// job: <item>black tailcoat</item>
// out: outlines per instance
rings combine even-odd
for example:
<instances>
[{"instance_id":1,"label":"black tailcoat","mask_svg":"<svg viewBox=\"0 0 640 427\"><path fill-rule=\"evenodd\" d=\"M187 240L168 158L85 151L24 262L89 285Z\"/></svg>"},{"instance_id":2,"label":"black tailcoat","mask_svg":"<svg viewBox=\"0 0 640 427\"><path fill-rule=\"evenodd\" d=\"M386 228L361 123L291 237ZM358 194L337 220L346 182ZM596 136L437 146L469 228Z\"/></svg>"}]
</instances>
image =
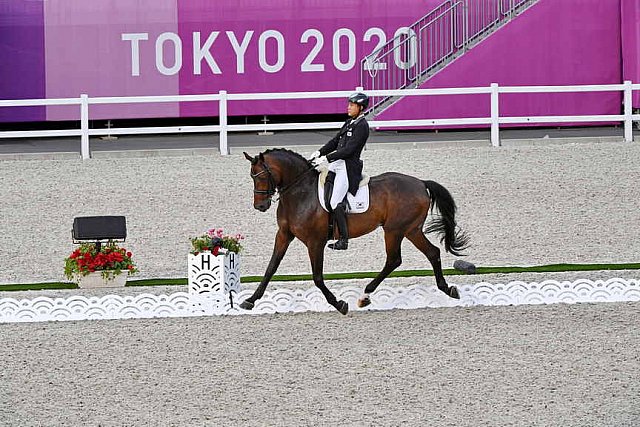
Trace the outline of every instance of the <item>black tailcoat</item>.
<instances>
[{"instance_id":1,"label":"black tailcoat","mask_svg":"<svg viewBox=\"0 0 640 427\"><path fill-rule=\"evenodd\" d=\"M349 185L349 192L354 196L357 192L359 183L362 178L363 163L360 159L361 153L367 141L369 134L369 126L364 116L360 116L355 119L349 118L342 127L335 137L325 144L319 151L321 155L326 156L328 161L331 162L341 159L345 160Z\"/></svg>"}]
</instances>

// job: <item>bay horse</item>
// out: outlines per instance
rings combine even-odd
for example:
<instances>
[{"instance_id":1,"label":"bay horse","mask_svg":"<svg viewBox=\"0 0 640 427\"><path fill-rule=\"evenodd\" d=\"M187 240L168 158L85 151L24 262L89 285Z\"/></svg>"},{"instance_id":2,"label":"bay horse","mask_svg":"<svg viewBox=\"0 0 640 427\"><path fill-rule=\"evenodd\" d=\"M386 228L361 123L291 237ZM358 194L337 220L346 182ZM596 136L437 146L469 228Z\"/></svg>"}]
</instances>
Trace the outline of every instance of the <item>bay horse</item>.
<instances>
[{"instance_id":1,"label":"bay horse","mask_svg":"<svg viewBox=\"0 0 640 427\"><path fill-rule=\"evenodd\" d=\"M365 288L363 297L356 302L360 308L371 303L370 295L391 272L401 265L401 242L406 237L427 257L433 268L437 287L451 298L459 298L459 293L455 286L449 286L443 276L439 249L426 238L425 232L439 232L446 251L456 255L468 245L468 237L456 227L456 205L448 189L433 181L425 181L404 174L391 172L371 177L370 182L370 206L366 212L358 214L348 214L348 229L350 237L354 238L370 233L379 226L383 226L386 251L386 261L382 270ZM268 211L272 203L272 197L278 192L277 222L278 226L273 252L265 273L259 285L251 296L241 303L240 308L251 310L257 300L262 297L270 280L275 273L291 242L295 237L305 244L310 259L314 284L320 289L329 304L343 314L347 314L349 307L345 301L337 299L324 283L323 276L324 249L329 237L328 213L321 206L318 196L318 185L319 173L308 160L299 154L283 148L267 150L254 157L244 152L245 158L251 162L250 174L254 182L254 208L262 212ZM427 215L436 206L440 213L423 231Z\"/></svg>"}]
</instances>

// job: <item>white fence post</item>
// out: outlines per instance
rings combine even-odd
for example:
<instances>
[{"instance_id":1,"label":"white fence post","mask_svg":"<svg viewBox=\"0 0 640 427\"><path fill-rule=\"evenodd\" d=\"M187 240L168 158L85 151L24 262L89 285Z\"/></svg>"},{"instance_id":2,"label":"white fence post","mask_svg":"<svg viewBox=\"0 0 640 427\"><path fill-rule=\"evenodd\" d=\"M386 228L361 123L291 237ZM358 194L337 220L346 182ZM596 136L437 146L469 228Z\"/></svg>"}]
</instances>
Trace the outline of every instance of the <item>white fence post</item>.
<instances>
[{"instance_id":1,"label":"white fence post","mask_svg":"<svg viewBox=\"0 0 640 427\"><path fill-rule=\"evenodd\" d=\"M497 147L501 145L499 134L499 85L496 83L492 83L491 86L491 140L492 146Z\"/></svg>"},{"instance_id":2,"label":"white fence post","mask_svg":"<svg viewBox=\"0 0 640 427\"><path fill-rule=\"evenodd\" d=\"M627 80L628 81L624 81L624 117L625 115L624 124L624 133L626 142L633 142L633 131L632 108L632 82Z\"/></svg>"},{"instance_id":3,"label":"white fence post","mask_svg":"<svg viewBox=\"0 0 640 427\"><path fill-rule=\"evenodd\" d=\"M221 155L229 155L228 143L227 139L228 135L227 126L227 91L222 90L218 92L220 96L219 105L219 119L220 131L219 133L220 147L219 147Z\"/></svg>"},{"instance_id":4,"label":"white fence post","mask_svg":"<svg viewBox=\"0 0 640 427\"><path fill-rule=\"evenodd\" d=\"M81 120L81 155L83 160L89 159L91 156L89 144L89 109L88 94L81 94L80 98L81 100L81 106L80 110Z\"/></svg>"}]
</instances>

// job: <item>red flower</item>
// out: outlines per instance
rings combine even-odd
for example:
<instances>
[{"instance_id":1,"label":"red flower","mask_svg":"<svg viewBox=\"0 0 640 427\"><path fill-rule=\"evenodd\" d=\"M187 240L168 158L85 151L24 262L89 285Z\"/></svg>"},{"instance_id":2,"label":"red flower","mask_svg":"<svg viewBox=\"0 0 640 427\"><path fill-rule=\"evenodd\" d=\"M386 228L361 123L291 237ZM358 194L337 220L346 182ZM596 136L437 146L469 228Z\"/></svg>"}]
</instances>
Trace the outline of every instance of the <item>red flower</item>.
<instances>
[{"instance_id":1,"label":"red flower","mask_svg":"<svg viewBox=\"0 0 640 427\"><path fill-rule=\"evenodd\" d=\"M112 243L103 246L100 251L96 250L95 244L88 243L84 243L80 248L75 250L71 254L65 261L65 275L70 278L73 278L75 274L86 274L90 272L105 270L122 270L128 273L136 273L136 267L132 260L132 253L125 250Z\"/></svg>"}]
</instances>

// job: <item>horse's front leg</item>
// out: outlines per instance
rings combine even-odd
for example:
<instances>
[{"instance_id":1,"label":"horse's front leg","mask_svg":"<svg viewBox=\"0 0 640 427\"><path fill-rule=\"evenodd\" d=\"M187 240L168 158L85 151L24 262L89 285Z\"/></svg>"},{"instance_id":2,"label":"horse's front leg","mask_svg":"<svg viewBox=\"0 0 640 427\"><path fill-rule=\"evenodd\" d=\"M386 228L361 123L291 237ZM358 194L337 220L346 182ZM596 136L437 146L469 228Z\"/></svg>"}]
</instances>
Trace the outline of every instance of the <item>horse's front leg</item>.
<instances>
[{"instance_id":1,"label":"horse's front leg","mask_svg":"<svg viewBox=\"0 0 640 427\"><path fill-rule=\"evenodd\" d=\"M348 312L348 303L342 300L338 300L332 292L328 288L324 282L323 275L324 248L327 241L314 241L312 242L307 242L307 246L312 269L313 280L315 285L320 289L329 304L336 308L341 314L346 315Z\"/></svg>"},{"instance_id":2,"label":"horse's front leg","mask_svg":"<svg viewBox=\"0 0 640 427\"><path fill-rule=\"evenodd\" d=\"M240 308L247 310L253 309L256 301L262 297L270 280L275 273L289 246L294 237L288 230L280 228L277 233L276 236L273 253L263 278L251 297L248 298L240 304Z\"/></svg>"}]
</instances>

